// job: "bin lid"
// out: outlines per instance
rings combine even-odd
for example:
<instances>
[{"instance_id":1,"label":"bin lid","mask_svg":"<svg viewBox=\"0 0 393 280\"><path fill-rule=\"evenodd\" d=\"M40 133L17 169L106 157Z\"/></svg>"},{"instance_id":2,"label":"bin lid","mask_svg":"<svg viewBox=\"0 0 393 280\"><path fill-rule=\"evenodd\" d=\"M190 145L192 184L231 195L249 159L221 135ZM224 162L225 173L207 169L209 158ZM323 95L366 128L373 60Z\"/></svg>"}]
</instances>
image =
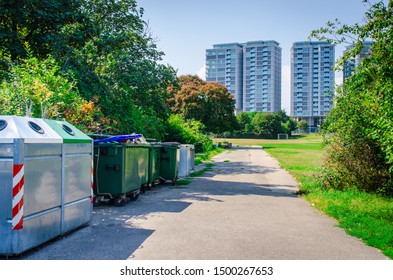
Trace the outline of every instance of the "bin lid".
<instances>
[{"instance_id":1,"label":"bin lid","mask_svg":"<svg viewBox=\"0 0 393 280\"><path fill-rule=\"evenodd\" d=\"M81 131L74 126L67 122L66 121L52 120L45 119L44 121L58 134L62 137L64 143L92 143L93 140Z\"/></svg>"},{"instance_id":2,"label":"bin lid","mask_svg":"<svg viewBox=\"0 0 393 280\"><path fill-rule=\"evenodd\" d=\"M96 148L105 147L111 147L128 148L149 148L153 146L149 144L145 144L127 143L109 142L101 142L99 143L94 143L94 147Z\"/></svg>"},{"instance_id":3,"label":"bin lid","mask_svg":"<svg viewBox=\"0 0 393 280\"><path fill-rule=\"evenodd\" d=\"M135 140L140 139L138 140L144 139L143 135L141 134L131 134L127 135L117 135L111 136L107 138L101 139L96 139L94 140L94 144L103 143L109 143L113 142L122 143L126 143L131 140ZM145 140L144 142L146 142Z\"/></svg>"},{"instance_id":4,"label":"bin lid","mask_svg":"<svg viewBox=\"0 0 393 280\"><path fill-rule=\"evenodd\" d=\"M13 143L14 139L24 139L24 143L62 143L63 141L61 137L42 119L28 117L12 116L0 116L0 143Z\"/></svg>"},{"instance_id":5,"label":"bin lid","mask_svg":"<svg viewBox=\"0 0 393 280\"><path fill-rule=\"evenodd\" d=\"M181 144L180 147L183 148L187 148L194 149L194 145L192 144Z\"/></svg>"},{"instance_id":6,"label":"bin lid","mask_svg":"<svg viewBox=\"0 0 393 280\"><path fill-rule=\"evenodd\" d=\"M160 143L162 146L171 147L175 147L180 148L181 143L177 142L162 142Z\"/></svg>"}]
</instances>

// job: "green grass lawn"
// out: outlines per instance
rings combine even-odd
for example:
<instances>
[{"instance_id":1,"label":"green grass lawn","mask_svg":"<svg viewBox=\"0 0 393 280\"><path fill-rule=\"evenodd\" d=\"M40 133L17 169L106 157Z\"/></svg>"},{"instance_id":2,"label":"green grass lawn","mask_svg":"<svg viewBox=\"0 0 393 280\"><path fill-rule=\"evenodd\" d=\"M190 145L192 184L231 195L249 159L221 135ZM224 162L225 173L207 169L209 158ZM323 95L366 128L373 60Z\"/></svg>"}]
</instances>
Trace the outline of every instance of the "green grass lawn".
<instances>
[{"instance_id":1,"label":"green grass lawn","mask_svg":"<svg viewBox=\"0 0 393 280\"><path fill-rule=\"evenodd\" d=\"M322 137L316 134L309 134L286 140L241 139L225 139L235 145L261 145L265 151L277 159L281 166L287 170L299 181L301 192L304 198L310 202L313 206L337 220L339 226L343 228L347 233L356 237L363 239L366 244L373 246L379 249L387 256L393 259L393 198L384 198L377 195L351 190L346 191L328 190L322 188L318 182L317 177L319 172L321 172L325 149L322 143ZM222 141L222 139L217 139L217 141Z\"/></svg>"}]
</instances>

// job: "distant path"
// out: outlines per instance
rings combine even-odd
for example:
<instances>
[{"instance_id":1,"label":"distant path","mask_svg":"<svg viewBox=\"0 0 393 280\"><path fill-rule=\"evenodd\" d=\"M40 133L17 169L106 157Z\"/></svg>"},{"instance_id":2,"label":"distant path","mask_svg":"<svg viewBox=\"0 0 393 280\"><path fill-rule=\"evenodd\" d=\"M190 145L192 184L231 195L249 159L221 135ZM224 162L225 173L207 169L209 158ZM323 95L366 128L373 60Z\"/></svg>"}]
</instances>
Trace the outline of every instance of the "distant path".
<instances>
[{"instance_id":1,"label":"distant path","mask_svg":"<svg viewBox=\"0 0 393 280\"><path fill-rule=\"evenodd\" d=\"M156 198L160 201L176 201L190 204L180 212L165 211L129 219L128 222L135 227L153 232L129 258L135 259L388 259L376 249L366 246L359 240L349 236L341 229L337 227L335 221L319 213L302 199L291 193L297 189L297 182L285 171L278 166L277 162L259 147L240 147L216 156L214 168L203 176L193 179L192 183L184 188L161 193Z\"/></svg>"}]
</instances>

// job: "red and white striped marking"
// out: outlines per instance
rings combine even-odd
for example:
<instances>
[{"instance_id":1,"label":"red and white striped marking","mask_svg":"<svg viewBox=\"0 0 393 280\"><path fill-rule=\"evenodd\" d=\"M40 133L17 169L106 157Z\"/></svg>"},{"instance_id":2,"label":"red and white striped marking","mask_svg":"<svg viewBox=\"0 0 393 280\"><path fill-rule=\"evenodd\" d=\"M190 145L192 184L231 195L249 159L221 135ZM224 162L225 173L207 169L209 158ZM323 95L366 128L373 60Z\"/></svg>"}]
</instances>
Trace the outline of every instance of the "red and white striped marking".
<instances>
[{"instance_id":1,"label":"red and white striped marking","mask_svg":"<svg viewBox=\"0 0 393 280\"><path fill-rule=\"evenodd\" d=\"M24 164L13 164L13 178L12 201L12 229L19 230L23 228L23 221L24 189Z\"/></svg>"},{"instance_id":2,"label":"red and white striped marking","mask_svg":"<svg viewBox=\"0 0 393 280\"><path fill-rule=\"evenodd\" d=\"M92 157L91 173L91 193L90 198L92 204L94 201L94 190L93 192L94 186L94 160Z\"/></svg>"}]
</instances>

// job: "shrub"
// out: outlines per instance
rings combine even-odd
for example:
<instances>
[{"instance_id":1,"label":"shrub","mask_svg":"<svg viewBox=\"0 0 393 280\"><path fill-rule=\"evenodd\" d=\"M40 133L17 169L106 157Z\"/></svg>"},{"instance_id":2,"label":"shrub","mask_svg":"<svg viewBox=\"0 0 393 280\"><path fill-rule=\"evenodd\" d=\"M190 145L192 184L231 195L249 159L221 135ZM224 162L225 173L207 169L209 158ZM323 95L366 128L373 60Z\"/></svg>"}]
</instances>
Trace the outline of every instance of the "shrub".
<instances>
[{"instance_id":1,"label":"shrub","mask_svg":"<svg viewBox=\"0 0 393 280\"><path fill-rule=\"evenodd\" d=\"M168 120L168 134L166 137L166 141L173 141L182 143L187 144L194 144L196 152L205 152L209 151L213 149L213 141L208 135L203 132L204 125L198 121L194 120L185 120L181 115L175 114L177 115L171 115Z\"/></svg>"}]
</instances>

